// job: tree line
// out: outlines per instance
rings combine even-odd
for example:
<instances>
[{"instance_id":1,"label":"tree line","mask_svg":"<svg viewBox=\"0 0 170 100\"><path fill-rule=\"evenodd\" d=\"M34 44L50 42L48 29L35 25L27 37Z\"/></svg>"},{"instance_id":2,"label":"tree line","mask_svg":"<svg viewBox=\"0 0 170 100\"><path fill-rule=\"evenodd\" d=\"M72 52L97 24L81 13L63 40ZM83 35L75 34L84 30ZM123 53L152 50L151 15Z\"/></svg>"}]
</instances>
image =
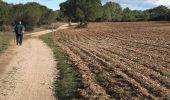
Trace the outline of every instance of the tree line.
<instances>
[{"instance_id":1,"label":"tree line","mask_svg":"<svg viewBox=\"0 0 170 100\"><path fill-rule=\"evenodd\" d=\"M56 20L58 14L57 13L57 12L50 9L37 3L33 2L28 3L24 4L9 4L0 0L0 30L10 30L7 28L11 28L11 26L14 26L18 21L22 21L26 28L26 30L34 30L32 29L36 26L39 26L45 24L49 24Z\"/></svg>"},{"instance_id":2,"label":"tree line","mask_svg":"<svg viewBox=\"0 0 170 100\"><path fill-rule=\"evenodd\" d=\"M115 21L123 21L121 22L130 21L169 21L170 19L170 9L167 7L162 5L154 8L142 11L140 10L132 10L128 8L124 8L124 10L118 3L112 2L108 2L105 4L103 6L100 0L66 0L66 1L60 4L60 10L59 17L60 15L60 20L79 21L80 23L80 25L88 23L86 22L89 21L98 21L98 22L102 21L106 21L110 22Z\"/></svg>"},{"instance_id":3,"label":"tree line","mask_svg":"<svg viewBox=\"0 0 170 100\"><path fill-rule=\"evenodd\" d=\"M167 7L162 5L154 8L142 11L140 10L132 10L128 8L124 8L124 10L118 3L112 2L107 2L106 4L102 5L101 0L67 0L64 2L60 4L60 10L58 11L54 11L46 7L34 2L32 2L24 4L9 4L1 0L0 1L0 30L10 30L7 28L9 28L14 25L20 20L23 22L27 30L32 30L36 26L40 26L44 24L49 24L56 20L56 19L62 21L74 21L79 22L81 26L87 25L88 20L89 21L106 22L111 22L116 21L120 22L131 21L169 21L170 19L170 9Z\"/></svg>"}]
</instances>

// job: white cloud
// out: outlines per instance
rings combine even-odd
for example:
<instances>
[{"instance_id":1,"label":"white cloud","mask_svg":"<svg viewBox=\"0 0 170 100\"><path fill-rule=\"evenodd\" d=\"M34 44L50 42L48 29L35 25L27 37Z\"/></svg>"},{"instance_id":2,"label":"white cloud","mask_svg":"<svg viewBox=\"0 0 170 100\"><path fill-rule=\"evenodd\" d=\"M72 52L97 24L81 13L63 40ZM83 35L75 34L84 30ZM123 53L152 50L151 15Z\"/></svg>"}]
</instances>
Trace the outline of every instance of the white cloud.
<instances>
[{"instance_id":1,"label":"white cloud","mask_svg":"<svg viewBox=\"0 0 170 100\"><path fill-rule=\"evenodd\" d=\"M156 5L164 5L170 7L170 0L155 0L157 1L153 3Z\"/></svg>"},{"instance_id":2,"label":"white cloud","mask_svg":"<svg viewBox=\"0 0 170 100\"><path fill-rule=\"evenodd\" d=\"M110 1L116 2L120 4L120 5L124 7L128 7L132 9L143 9L141 10L150 8L155 7L161 5L166 5L164 6L170 7L170 0L102 0L103 2Z\"/></svg>"}]
</instances>

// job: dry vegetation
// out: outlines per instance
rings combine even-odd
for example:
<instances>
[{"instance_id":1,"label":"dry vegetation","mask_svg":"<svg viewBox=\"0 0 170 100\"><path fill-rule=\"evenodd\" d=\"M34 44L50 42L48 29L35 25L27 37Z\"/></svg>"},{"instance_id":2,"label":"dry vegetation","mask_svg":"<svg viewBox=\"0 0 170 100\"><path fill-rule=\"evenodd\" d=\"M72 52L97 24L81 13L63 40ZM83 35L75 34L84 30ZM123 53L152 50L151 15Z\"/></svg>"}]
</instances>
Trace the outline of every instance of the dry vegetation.
<instances>
[{"instance_id":1,"label":"dry vegetation","mask_svg":"<svg viewBox=\"0 0 170 100\"><path fill-rule=\"evenodd\" d=\"M86 98L91 99L142 99L140 100L149 99L166 99L170 98L170 23L162 22L135 22L133 23L91 23L88 28L80 29L75 29L73 28L65 30L60 31L55 33L55 41L62 49L66 51L72 61L74 61L76 65L82 85L80 89L80 94Z\"/></svg>"},{"instance_id":2,"label":"dry vegetation","mask_svg":"<svg viewBox=\"0 0 170 100\"><path fill-rule=\"evenodd\" d=\"M15 34L5 32L1 33L3 32L0 32L0 55L2 53L9 47L10 43L11 40L14 35Z\"/></svg>"}]
</instances>

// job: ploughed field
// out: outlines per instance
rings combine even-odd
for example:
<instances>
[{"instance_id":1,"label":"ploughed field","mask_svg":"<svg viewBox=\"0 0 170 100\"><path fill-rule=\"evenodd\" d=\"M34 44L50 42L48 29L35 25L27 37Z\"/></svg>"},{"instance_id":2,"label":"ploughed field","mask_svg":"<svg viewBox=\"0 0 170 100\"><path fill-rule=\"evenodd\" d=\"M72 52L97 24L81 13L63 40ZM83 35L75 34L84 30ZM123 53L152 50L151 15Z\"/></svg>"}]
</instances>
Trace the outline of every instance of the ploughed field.
<instances>
[{"instance_id":1,"label":"ploughed field","mask_svg":"<svg viewBox=\"0 0 170 100\"><path fill-rule=\"evenodd\" d=\"M142 99L140 100L149 99L165 99L165 100L170 98L170 23L166 22L136 22L130 23L126 22L124 23L90 23L88 28L84 28L80 29L76 28L72 28L64 30L59 31L55 33L55 41L62 49L66 51L70 58L75 64L75 69L79 75L81 86L79 91L82 96L89 99Z\"/></svg>"}]
</instances>

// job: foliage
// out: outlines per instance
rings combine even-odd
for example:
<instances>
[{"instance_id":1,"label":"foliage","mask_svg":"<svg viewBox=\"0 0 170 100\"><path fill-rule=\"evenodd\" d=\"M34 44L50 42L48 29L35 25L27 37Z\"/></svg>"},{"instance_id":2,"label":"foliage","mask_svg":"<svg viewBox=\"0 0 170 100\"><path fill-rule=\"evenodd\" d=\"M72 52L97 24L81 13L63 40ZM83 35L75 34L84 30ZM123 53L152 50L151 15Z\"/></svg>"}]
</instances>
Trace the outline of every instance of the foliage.
<instances>
[{"instance_id":1,"label":"foliage","mask_svg":"<svg viewBox=\"0 0 170 100\"><path fill-rule=\"evenodd\" d=\"M147 10L150 14L150 20L170 20L170 9L167 8L169 7L161 6L163 5L159 6L155 8Z\"/></svg>"},{"instance_id":2,"label":"foliage","mask_svg":"<svg viewBox=\"0 0 170 100\"><path fill-rule=\"evenodd\" d=\"M121 6L117 3L112 2L108 2L104 5L103 6L103 16L102 16L104 21L121 21L122 15L122 10Z\"/></svg>"},{"instance_id":3,"label":"foliage","mask_svg":"<svg viewBox=\"0 0 170 100\"><path fill-rule=\"evenodd\" d=\"M53 22L57 19L57 20L66 21L75 21L80 22L80 26L86 26L89 20L90 21L145 21L149 20L156 21L169 21L170 19L170 10L168 7L162 6L163 5L154 8L143 11L137 10L132 10L128 8L122 9L122 8L118 3L112 2L108 2L102 6L101 1L102 0L67 0L64 2L60 4L60 11L54 11L46 7L34 2L32 2L25 4L19 4L13 5L15 4L9 4L1 0L0 1L0 30L4 29L1 27L6 26L14 25L19 20L23 21L26 27L26 30L33 30L34 26L39 26L45 24L49 24Z\"/></svg>"},{"instance_id":4,"label":"foliage","mask_svg":"<svg viewBox=\"0 0 170 100\"><path fill-rule=\"evenodd\" d=\"M80 22L80 26L83 22L90 21L145 21L149 20L158 21L165 21L170 20L170 10L169 8L164 6L160 6L150 9L144 11L136 10L132 10L128 8L122 9L122 8L118 3L112 2L108 2L102 6L100 0L67 0L67 1L60 4L60 8L62 19L63 17L66 19L70 20L79 21Z\"/></svg>"},{"instance_id":5,"label":"foliage","mask_svg":"<svg viewBox=\"0 0 170 100\"><path fill-rule=\"evenodd\" d=\"M101 1L99 0L68 0L65 2L60 4L60 9L64 16L65 16L70 20L78 20L80 21L80 25L84 24L85 23L87 22L85 21L91 20L95 20L97 18L101 17L102 13L101 14L102 6Z\"/></svg>"},{"instance_id":6,"label":"foliage","mask_svg":"<svg viewBox=\"0 0 170 100\"><path fill-rule=\"evenodd\" d=\"M149 20L150 16L151 15L147 12L146 11L134 10L133 12L135 19L135 21L145 21Z\"/></svg>"},{"instance_id":7,"label":"foliage","mask_svg":"<svg viewBox=\"0 0 170 100\"><path fill-rule=\"evenodd\" d=\"M8 22L9 16L8 17L9 11L11 7L10 5L4 2L0 1L0 25L5 24Z\"/></svg>"},{"instance_id":8,"label":"foliage","mask_svg":"<svg viewBox=\"0 0 170 100\"><path fill-rule=\"evenodd\" d=\"M128 8L126 8L123 10L123 14L122 21L134 21L135 19L134 13Z\"/></svg>"},{"instance_id":9,"label":"foliage","mask_svg":"<svg viewBox=\"0 0 170 100\"><path fill-rule=\"evenodd\" d=\"M26 30L33 30L34 26L46 24L49 24L56 20L57 16L58 16L56 11L54 11L46 7L34 2L32 2L24 4L17 4L15 5L6 3L2 1L0 1L0 27L4 26L3 25L3 24L12 25L16 24L16 21L17 23L20 19L23 22L26 27Z\"/></svg>"}]
</instances>

